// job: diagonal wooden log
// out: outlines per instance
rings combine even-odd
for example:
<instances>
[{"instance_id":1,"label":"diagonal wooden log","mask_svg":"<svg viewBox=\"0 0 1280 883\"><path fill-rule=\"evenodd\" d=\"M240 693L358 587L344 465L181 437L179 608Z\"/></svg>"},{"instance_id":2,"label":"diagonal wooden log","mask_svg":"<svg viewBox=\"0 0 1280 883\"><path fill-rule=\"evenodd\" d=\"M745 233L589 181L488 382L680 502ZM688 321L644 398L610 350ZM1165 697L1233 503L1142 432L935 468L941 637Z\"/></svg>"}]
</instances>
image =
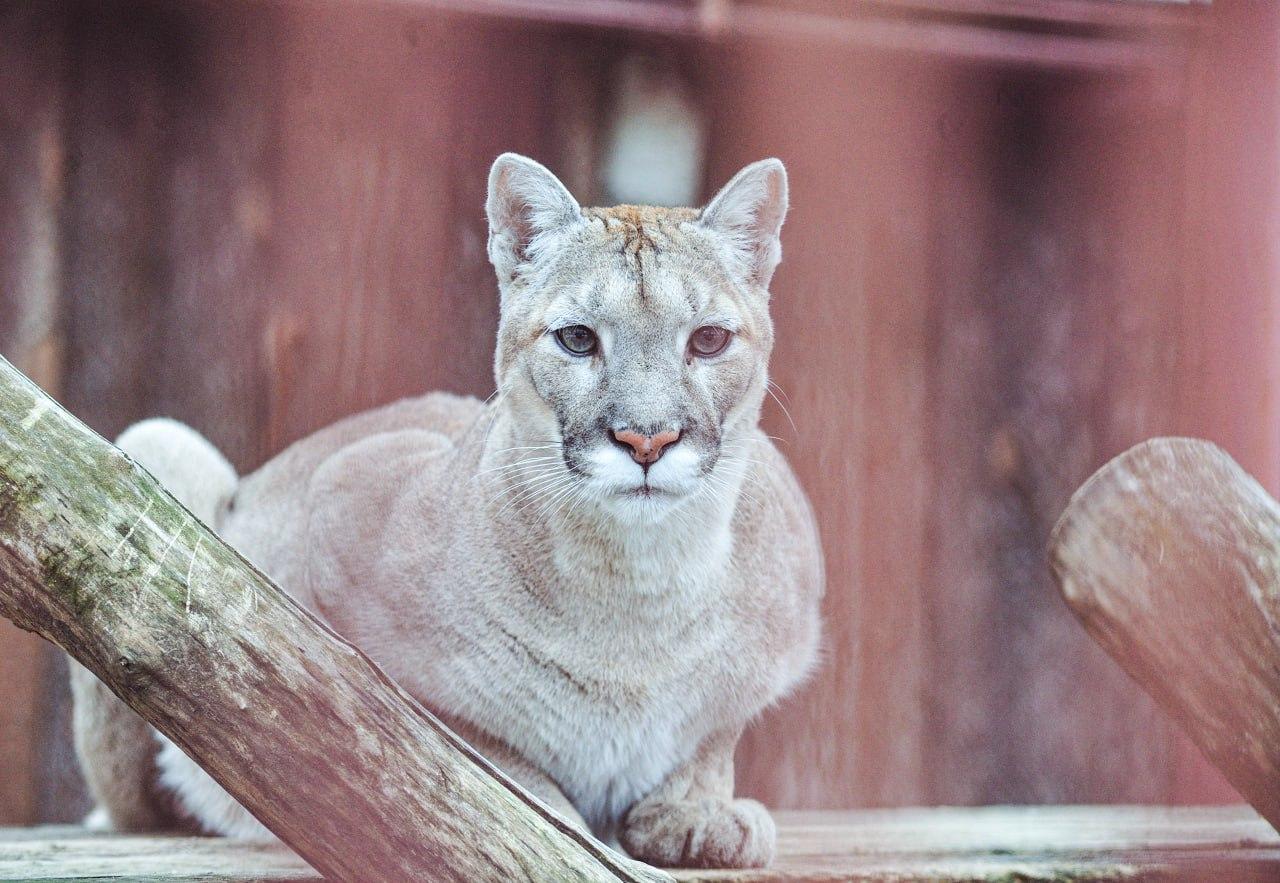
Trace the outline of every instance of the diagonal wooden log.
<instances>
[{"instance_id":1,"label":"diagonal wooden log","mask_svg":"<svg viewBox=\"0 0 1280 883\"><path fill-rule=\"evenodd\" d=\"M621 857L546 808L494 768L397 686L363 654L298 605L179 505L149 474L70 415L0 358L0 614L58 644L109 685L116 694L192 756L259 819L328 879L347 881L660 881L670 876Z\"/></svg>"},{"instance_id":2,"label":"diagonal wooden log","mask_svg":"<svg viewBox=\"0 0 1280 883\"><path fill-rule=\"evenodd\" d=\"M1091 635L1177 720L1205 754L1270 824L1280 830L1280 505L1223 450L1205 441L1160 437L1137 446L1106 464L1076 492L1054 529L1049 546L1050 565L1064 598Z\"/></svg>"}]
</instances>

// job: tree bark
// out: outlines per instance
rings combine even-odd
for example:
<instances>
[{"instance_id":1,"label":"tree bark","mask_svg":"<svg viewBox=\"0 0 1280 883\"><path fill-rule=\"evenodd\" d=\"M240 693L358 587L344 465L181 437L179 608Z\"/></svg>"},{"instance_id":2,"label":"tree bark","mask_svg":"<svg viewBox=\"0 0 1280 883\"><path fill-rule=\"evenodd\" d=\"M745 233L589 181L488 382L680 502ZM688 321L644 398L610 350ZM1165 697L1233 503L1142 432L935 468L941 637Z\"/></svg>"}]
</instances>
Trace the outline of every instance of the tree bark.
<instances>
[{"instance_id":1,"label":"tree bark","mask_svg":"<svg viewBox=\"0 0 1280 883\"><path fill-rule=\"evenodd\" d=\"M1049 548L1050 564L1064 598L1092 636L1180 723L1205 754L1272 825L1280 829L1280 505L1223 450L1205 441L1162 437L1139 445L1108 463L1076 492L1053 532Z\"/></svg>"},{"instance_id":2,"label":"tree bark","mask_svg":"<svg viewBox=\"0 0 1280 883\"><path fill-rule=\"evenodd\" d=\"M415 702L363 654L298 605L179 505L149 474L66 412L8 363L0 358L0 614L56 643L91 670L136 711L182 747L266 825L330 880L562 881L655 881L670 877L622 858L537 802Z\"/></svg>"}]
</instances>

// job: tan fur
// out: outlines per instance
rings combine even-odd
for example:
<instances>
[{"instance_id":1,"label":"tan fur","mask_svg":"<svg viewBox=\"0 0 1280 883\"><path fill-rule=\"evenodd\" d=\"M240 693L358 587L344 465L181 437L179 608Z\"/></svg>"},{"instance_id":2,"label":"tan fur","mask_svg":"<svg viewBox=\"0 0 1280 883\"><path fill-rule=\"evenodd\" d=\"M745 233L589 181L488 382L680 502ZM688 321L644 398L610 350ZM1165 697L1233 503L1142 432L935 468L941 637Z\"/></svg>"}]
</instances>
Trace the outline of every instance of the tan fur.
<instances>
[{"instance_id":1,"label":"tan fur","mask_svg":"<svg viewBox=\"0 0 1280 883\"><path fill-rule=\"evenodd\" d=\"M88 822L91 827L130 831L157 830L172 822L156 786L155 747L150 726L127 706L117 700L107 687L90 672L73 660L68 660L73 707L74 744L84 772L88 789L97 809Z\"/></svg>"},{"instance_id":2,"label":"tan fur","mask_svg":"<svg viewBox=\"0 0 1280 883\"><path fill-rule=\"evenodd\" d=\"M733 797L732 753L744 725L803 678L815 656L823 568L811 511L786 462L757 426L772 340L766 284L778 257L777 233L786 206L785 176L776 160L745 169L703 212L629 206L581 210L549 171L510 154L495 163L490 192L491 251L503 299L495 361L498 395L489 403L436 393L344 420L293 446L227 493L225 481L200 486L200 475L224 476L215 452L186 427L148 422L121 442L216 524L220 534L367 653L508 773L564 814L649 861L707 867L767 865L774 852L774 827L763 806ZM166 744L157 759L161 777L188 812L213 831L254 836L262 829L175 747ZM643 434L681 433L656 462L642 468L609 435L622 429ZM735 332L729 347L713 358L694 358L685 343L699 323L721 323ZM566 323L588 325L599 333L600 351L584 358L564 352L552 332ZM147 759L115 764L108 748L87 748L86 765L110 777L144 775ZM113 699L79 691L78 702L107 707ZM105 716L78 712L78 720L114 726ZM127 806L109 811L122 824Z\"/></svg>"}]
</instances>

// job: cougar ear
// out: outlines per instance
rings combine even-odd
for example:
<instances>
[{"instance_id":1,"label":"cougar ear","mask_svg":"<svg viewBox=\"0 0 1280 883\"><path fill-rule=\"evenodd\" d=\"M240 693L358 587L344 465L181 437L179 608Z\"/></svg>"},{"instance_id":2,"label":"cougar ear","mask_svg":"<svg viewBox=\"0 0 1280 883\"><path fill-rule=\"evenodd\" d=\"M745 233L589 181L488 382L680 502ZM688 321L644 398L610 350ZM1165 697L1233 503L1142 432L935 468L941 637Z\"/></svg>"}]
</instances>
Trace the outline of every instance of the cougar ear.
<instances>
[{"instance_id":1,"label":"cougar ear","mask_svg":"<svg viewBox=\"0 0 1280 883\"><path fill-rule=\"evenodd\" d=\"M510 281L521 263L535 256L548 234L571 224L584 223L580 206L556 176L536 161L514 153L504 153L495 160L490 172L486 208L489 225L488 253L502 286Z\"/></svg>"},{"instance_id":2,"label":"cougar ear","mask_svg":"<svg viewBox=\"0 0 1280 883\"><path fill-rule=\"evenodd\" d=\"M745 276L751 283L767 288L781 256L780 232L788 207L788 186L785 168L780 159L770 158L753 163L740 170L701 211L699 225L723 235L735 254Z\"/></svg>"}]
</instances>

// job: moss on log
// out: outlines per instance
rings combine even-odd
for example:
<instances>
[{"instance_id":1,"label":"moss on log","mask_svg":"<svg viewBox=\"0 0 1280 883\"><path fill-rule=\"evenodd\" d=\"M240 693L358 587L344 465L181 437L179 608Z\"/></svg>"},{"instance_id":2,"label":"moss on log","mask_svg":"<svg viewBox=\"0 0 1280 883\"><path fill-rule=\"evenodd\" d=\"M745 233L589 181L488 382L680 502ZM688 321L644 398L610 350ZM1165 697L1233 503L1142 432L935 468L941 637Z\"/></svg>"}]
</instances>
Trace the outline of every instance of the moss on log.
<instances>
[{"instance_id":1,"label":"moss on log","mask_svg":"<svg viewBox=\"0 0 1280 883\"><path fill-rule=\"evenodd\" d=\"M669 876L620 857L560 818L496 770L396 685L363 654L306 611L178 504L148 473L69 414L7 362L0 358L0 614L59 645L99 677L130 706L185 750L265 824L329 880L658 881Z\"/></svg>"}]
</instances>

